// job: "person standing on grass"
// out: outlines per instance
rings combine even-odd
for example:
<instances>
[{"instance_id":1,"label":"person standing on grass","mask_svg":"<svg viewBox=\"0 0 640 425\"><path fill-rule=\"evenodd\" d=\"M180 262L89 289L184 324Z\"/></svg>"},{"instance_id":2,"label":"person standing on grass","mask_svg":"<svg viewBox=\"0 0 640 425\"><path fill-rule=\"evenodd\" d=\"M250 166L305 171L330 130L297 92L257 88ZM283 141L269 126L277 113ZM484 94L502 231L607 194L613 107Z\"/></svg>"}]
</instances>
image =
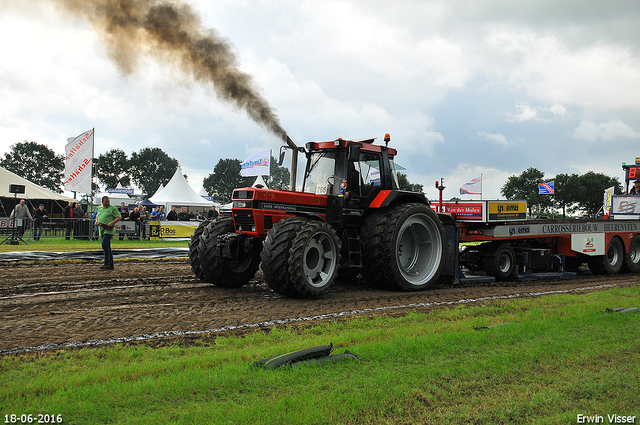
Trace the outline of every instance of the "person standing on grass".
<instances>
[{"instance_id":1,"label":"person standing on grass","mask_svg":"<svg viewBox=\"0 0 640 425\"><path fill-rule=\"evenodd\" d=\"M102 206L99 207L97 211L95 224L100 227L100 235L102 239L102 246L104 253L104 264L99 268L103 270L114 270L113 257L111 246L111 240L115 234L114 225L123 218L118 208L110 204L110 198L107 196L102 196Z\"/></svg>"},{"instance_id":2,"label":"person standing on grass","mask_svg":"<svg viewBox=\"0 0 640 425\"><path fill-rule=\"evenodd\" d=\"M48 218L48 213L43 204L39 204L39 208L35 210L34 215L34 241L39 241L43 232L43 228L44 220Z\"/></svg>"}]
</instances>

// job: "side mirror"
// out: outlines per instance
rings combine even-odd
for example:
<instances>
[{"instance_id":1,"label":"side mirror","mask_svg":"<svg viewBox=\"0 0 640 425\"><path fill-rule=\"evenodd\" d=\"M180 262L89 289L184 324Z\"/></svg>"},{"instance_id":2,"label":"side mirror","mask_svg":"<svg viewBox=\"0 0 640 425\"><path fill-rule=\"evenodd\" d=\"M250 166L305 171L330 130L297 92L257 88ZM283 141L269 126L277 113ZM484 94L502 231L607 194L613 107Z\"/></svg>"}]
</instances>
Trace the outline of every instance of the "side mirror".
<instances>
[{"instance_id":1,"label":"side mirror","mask_svg":"<svg viewBox=\"0 0 640 425\"><path fill-rule=\"evenodd\" d=\"M280 149L278 165L281 166L282 166L285 157L285 153L286 153L284 149L286 149L286 147L285 146L281 146Z\"/></svg>"},{"instance_id":2,"label":"side mirror","mask_svg":"<svg viewBox=\"0 0 640 425\"><path fill-rule=\"evenodd\" d=\"M354 144L349 147L349 161L352 162L358 162L360 157L360 145L358 144Z\"/></svg>"}]
</instances>

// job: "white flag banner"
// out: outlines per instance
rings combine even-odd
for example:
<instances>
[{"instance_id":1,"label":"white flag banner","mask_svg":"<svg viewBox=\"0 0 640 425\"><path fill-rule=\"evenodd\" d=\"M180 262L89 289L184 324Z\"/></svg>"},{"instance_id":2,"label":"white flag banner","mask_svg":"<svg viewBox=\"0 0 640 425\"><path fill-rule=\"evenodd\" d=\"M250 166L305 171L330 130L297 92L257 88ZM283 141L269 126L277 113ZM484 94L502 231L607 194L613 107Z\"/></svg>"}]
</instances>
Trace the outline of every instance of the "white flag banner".
<instances>
[{"instance_id":1,"label":"white flag banner","mask_svg":"<svg viewBox=\"0 0 640 425\"><path fill-rule=\"evenodd\" d=\"M605 213L605 214L609 212L610 212L612 205L612 197L614 193L614 186L604 190L603 209Z\"/></svg>"},{"instance_id":2,"label":"white flag banner","mask_svg":"<svg viewBox=\"0 0 640 425\"><path fill-rule=\"evenodd\" d=\"M270 151L263 151L252 155L246 159L241 163L241 170L240 174L244 177L251 176L270 175Z\"/></svg>"},{"instance_id":3,"label":"white flag banner","mask_svg":"<svg viewBox=\"0 0 640 425\"><path fill-rule=\"evenodd\" d=\"M459 190L461 195L466 194L472 195L475 194L482 195L482 175L477 177L462 185Z\"/></svg>"},{"instance_id":4,"label":"white flag banner","mask_svg":"<svg viewBox=\"0 0 640 425\"><path fill-rule=\"evenodd\" d=\"M65 147L66 159L65 158L64 185L66 190L70 191L86 193L91 193L92 173L92 164L94 148L94 128L76 137L69 138L68 143Z\"/></svg>"}]
</instances>

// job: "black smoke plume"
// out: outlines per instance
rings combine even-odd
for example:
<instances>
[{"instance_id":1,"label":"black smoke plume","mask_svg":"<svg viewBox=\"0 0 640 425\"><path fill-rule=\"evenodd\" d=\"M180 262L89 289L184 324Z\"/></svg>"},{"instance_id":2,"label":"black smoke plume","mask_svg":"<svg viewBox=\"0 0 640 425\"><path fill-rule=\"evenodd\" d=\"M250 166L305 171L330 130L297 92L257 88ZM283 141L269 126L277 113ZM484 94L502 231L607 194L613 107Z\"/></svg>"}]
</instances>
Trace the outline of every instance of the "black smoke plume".
<instances>
[{"instance_id":1,"label":"black smoke plume","mask_svg":"<svg viewBox=\"0 0 640 425\"><path fill-rule=\"evenodd\" d=\"M239 70L236 57L232 51L230 43L212 29L205 29L200 18L190 6L178 1L160 0L51 0L64 10L86 20L103 35L109 54L122 72L131 73L136 70L139 58L143 55L149 55L176 63L185 74L190 75L197 81L204 84L211 84L219 98L245 110L251 119L282 139L286 135L274 111L254 86L251 76Z\"/></svg>"}]
</instances>

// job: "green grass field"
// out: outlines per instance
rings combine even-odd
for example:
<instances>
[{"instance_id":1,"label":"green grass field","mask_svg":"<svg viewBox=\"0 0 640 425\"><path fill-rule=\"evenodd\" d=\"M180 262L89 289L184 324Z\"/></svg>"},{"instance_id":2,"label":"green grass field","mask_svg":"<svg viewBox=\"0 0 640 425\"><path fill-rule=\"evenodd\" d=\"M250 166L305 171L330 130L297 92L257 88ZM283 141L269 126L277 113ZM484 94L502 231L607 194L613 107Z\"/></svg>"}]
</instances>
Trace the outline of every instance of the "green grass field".
<instances>
[{"instance_id":1,"label":"green grass field","mask_svg":"<svg viewBox=\"0 0 640 425\"><path fill-rule=\"evenodd\" d=\"M493 302L482 306L468 306L424 312L410 312L401 317L364 318L276 328L269 332L257 331L241 337L220 337L189 346L174 345L157 348L115 345L106 347L0 358L0 419L5 420L5 415L60 415L65 424L113 423L126 424L566 424L577 423L578 415L601 415L607 424L607 415L636 416L635 423L640 423L640 339L640 314L605 313L606 308L640 306L640 287L630 287L590 293ZM337 354L347 349L363 357L360 361L283 368L269 371L249 365L253 362L270 356L332 342ZM499 324L506 325L480 330L473 328Z\"/></svg>"},{"instance_id":2,"label":"green grass field","mask_svg":"<svg viewBox=\"0 0 640 425\"><path fill-rule=\"evenodd\" d=\"M102 250L100 240L67 240L63 237L42 238L40 241L34 241L25 236L25 240L27 244L21 242L17 245L4 244L0 245L0 252L31 251L65 252L74 251L87 251ZM148 240L131 240L125 239L121 241L117 238L112 239L112 249L133 249L156 248L179 247L188 247L188 240L174 241L166 239L154 241Z\"/></svg>"}]
</instances>

